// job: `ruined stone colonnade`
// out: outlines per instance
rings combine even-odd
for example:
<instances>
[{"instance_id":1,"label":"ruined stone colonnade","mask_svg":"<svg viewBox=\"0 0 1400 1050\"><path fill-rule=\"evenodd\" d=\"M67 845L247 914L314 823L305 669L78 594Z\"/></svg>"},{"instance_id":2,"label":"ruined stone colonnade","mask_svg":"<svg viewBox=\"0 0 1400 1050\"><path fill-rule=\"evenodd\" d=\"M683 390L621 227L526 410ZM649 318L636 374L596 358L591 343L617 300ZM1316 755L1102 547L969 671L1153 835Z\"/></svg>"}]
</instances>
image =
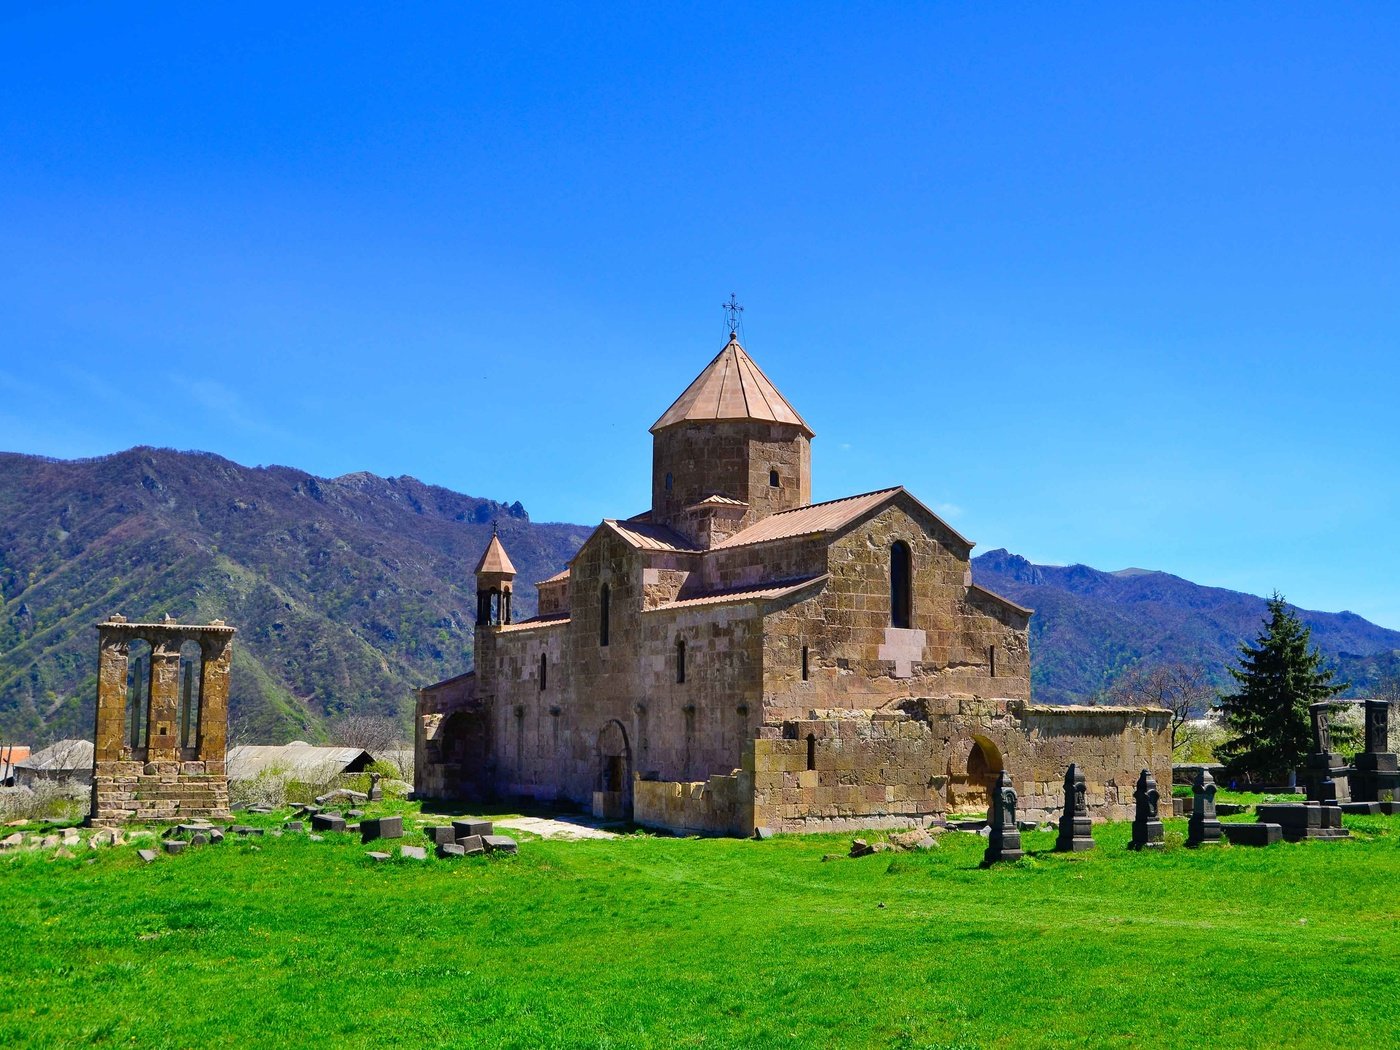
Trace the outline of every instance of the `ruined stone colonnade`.
<instances>
[{"instance_id":1,"label":"ruined stone colonnade","mask_svg":"<svg viewBox=\"0 0 1400 1050\"><path fill-rule=\"evenodd\" d=\"M229 680L234 629L217 619L206 625L178 624L168 615L162 623L131 623L115 614L99 625L99 662L91 824L106 825L132 821L178 821L229 816L226 769Z\"/></svg>"}]
</instances>

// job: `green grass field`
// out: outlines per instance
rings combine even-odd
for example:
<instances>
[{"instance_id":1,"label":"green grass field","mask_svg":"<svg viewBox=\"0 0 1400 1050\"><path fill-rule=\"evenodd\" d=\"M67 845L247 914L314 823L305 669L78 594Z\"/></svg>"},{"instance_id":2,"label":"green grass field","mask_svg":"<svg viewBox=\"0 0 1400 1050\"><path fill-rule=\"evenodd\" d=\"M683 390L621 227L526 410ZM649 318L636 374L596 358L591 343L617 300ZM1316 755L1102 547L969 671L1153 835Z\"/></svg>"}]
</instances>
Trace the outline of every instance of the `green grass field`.
<instances>
[{"instance_id":1,"label":"green grass field","mask_svg":"<svg viewBox=\"0 0 1400 1050\"><path fill-rule=\"evenodd\" d=\"M142 865L131 847L81 852L71 861L40 852L0 856L0 1046L256 1047L633 1047L1390 1046L1400 1044L1400 817L1347 818L1353 841L1191 851L1180 846L1186 822L1168 821L1168 850L1142 855L1127 852L1128 824L1098 826L1096 851L1053 856L1051 832L1024 835L1031 857L1017 864L979 871L983 839L969 834L944 834L937 850L822 862L823 853L845 853L850 836L781 837L765 842L628 836L609 841L549 842L522 837L519 857L374 863L351 835L234 840Z\"/></svg>"}]
</instances>

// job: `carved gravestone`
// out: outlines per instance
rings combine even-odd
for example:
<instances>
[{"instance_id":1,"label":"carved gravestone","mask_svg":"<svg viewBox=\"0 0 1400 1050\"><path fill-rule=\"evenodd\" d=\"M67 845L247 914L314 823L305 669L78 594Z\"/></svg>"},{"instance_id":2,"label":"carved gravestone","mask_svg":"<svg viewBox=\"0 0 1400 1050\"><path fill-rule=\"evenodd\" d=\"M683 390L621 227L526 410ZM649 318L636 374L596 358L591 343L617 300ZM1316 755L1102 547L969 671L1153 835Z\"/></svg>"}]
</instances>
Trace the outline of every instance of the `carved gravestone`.
<instances>
[{"instance_id":1,"label":"carved gravestone","mask_svg":"<svg viewBox=\"0 0 1400 1050\"><path fill-rule=\"evenodd\" d=\"M1164 848L1164 828L1159 816L1160 794L1156 783L1149 770L1143 769L1140 774L1134 793L1136 805L1130 848L1135 850Z\"/></svg>"},{"instance_id":2,"label":"carved gravestone","mask_svg":"<svg viewBox=\"0 0 1400 1050\"><path fill-rule=\"evenodd\" d=\"M373 802L382 800L381 774L373 771L370 775L371 781L366 801Z\"/></svg>"},{"instance_id":3,"label":"carved gravestone","mask_svg":"<svg viewBox=\"0 0 1400 1050\"><path fill-rule=\"evenodd\" d=\"M982 863L986 867L999 862L1019 860L1023 855L1020 836L1016 821L1017 794L1014 789L1009 773L1003 769L998 775L992 790L988 843Z\"/></svg>"},{"instance_id":4,"label":"carved gravestone","mask_svg":"<svg viewBox=\"0 0 1400 1050\"><path fill-rule=\"evenodd\" d=\"M1343 756L1332 751L1332 741L1329 722L1329 712L1333 704L1329 700L1308 705L1312 729L1312 750L1305 758L1304 777L1309 801L1317 803L1322 801L1318 793L1321 783L1326 780L1340 781L1338 801L1348 801L1349 793L1340 784L1347 784L1350 770Z\"/></svg>"},{"instance_id":5,"label":"carved gravestone","mask_svg":"<svg viewBox=\"0 0 1400 1050\"><path fill-rule=\"evenodd\" d=\"M1221 843L1222 832L1216 809L1215 798L1217 789L1213 776L1203 768L1198 774L1193 785L1193 810L1189 823L1186 845L1193 848L1205 845Z\"/></svg>"},{"instance_id":6,"label":"carved gravestone","mask_svg":"<svg viewBox=\"0 0 1400 1050\"><path fill-rule=\"evenodd\" d=\"M1055 852L1074 852L1085 851L1093 848L1092 823L1087 807L1085 776L1077 764L1071 764L1066 771L1064 782L1065 797L1064 811L1059 822L1059 831L1055 848Z\"/></svg>"},{"instance_id":7,"label":"carved gravestone","mask_svg":"<svg viewBox=\"0 0 1400 1050\"><path fill-rule=\"evenodd\" d=\"M1389 704L1384 700L1367 700L1365 704L1365 751L1356 755L1353 762L1354 770L1349 776L1352 800L1359 802L1379 802L1383 793L1394 793L1400 785L1400 768L1396 754L1388 751L1388 726Z\"/></svg>"}]
</instances>

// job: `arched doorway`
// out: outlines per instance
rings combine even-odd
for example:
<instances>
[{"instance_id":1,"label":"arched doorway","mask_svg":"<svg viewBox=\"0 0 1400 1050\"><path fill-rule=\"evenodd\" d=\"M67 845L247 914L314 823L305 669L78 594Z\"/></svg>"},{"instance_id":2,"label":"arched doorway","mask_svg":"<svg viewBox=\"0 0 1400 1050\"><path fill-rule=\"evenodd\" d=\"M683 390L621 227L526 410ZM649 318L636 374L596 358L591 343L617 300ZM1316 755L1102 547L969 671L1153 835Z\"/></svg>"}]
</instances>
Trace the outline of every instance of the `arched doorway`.
<instances>
[{"instance_id":1,"label":"arched doorway","mask_svg":"<svg viewBox=\"0 0 1400 1050\"><path fill-rule=\"evenodd\" d=\"M990 804L992 788L998 775L1003 768L1003 759L1000 750L986 736L975 735L958 742L954 747L950 760L947 794L948 810L985 811Z\"/></svg>"},{"instance_id":2,"label":"arched doorway","mask_svg":"<svg viewBox=\"0 0 1400 1050\"><path fill-rule=\"evenodd\" d=\"M441 723L436 738L436 758L440 766L442 779L441 790L445 796L475 799L481 797L484 788L486 763L488 754L486 722L480 714L460 711L450 715Z\"/></svg>"},{"instance_id":3,"label":"arched doorway","mask_svg":"<svg viewBox=\"0 0 1400 1050\"><path fill-rule=\"evenodd\" d=\"M625 728L618 720L612 720L604 725L597 738L596 753L597 773L593 799L593 813L597 818L609 820L631 820L633 815L633 763L632 752Z\"/></svg>"}]
</instances>

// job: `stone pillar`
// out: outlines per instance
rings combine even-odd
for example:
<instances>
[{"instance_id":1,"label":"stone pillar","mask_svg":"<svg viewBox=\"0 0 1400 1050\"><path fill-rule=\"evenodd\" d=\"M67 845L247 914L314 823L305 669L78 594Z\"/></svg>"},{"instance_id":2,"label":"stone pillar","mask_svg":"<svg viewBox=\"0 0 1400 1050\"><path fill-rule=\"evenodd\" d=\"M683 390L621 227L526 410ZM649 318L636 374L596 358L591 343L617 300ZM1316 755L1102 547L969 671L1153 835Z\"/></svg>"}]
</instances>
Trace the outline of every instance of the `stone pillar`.
<instances>
[{"instance_id":1,"label":"stone pillar","mask_svg":"<svg viewBox=\"0 0 1400 1050\"><path fill-rule=\"evenodd\" d=\"M103 630L99 642L99 664L96 707L95 745L94 762L111 762L123 760L123 747L127 744L125 720L127 677L127 639Z\"/></svg>"},{"instance_id":2,"label":"stone pillar","mask_svg":"<svg viewBox=\"0 0 1400 1050\"><path fill-rule=\"evenodd\" d=\"M207 635L201 639L201 683L198 740L198 761L203 762L207 774L225 776L228 717L228 707L233 629L228 628L227 633ZM224 627L223 620L213 620L211 626Z\"/></svg>"},{"instance_id":3,"label":"stone pillar","mask_svg":"<svg viewBox=\"0 0 1400 1050\"><path fill-rule=\"evenodd\" d=\"M1064 810L1059 823L1059 832L1055 848L1056 852L1078 852L1093 849L1092 824L1087 808L1085 776L1076 764L1071 764L1066 771L1064 782L1065 797Z\"/></svg>"},{"instance_id":4,"label":"stone pillar","mask_svg":"<svg viewBox=\"0 0 1400 1050\"><path fill-rule=\"evenodd\" d=\"M167 638L152 638L150 690L148 713L148 741L146 763L174 764L177 760L179 705L179 640ZM166 772L175 772L173 767Z\"/></svg>"}]
</instances>

